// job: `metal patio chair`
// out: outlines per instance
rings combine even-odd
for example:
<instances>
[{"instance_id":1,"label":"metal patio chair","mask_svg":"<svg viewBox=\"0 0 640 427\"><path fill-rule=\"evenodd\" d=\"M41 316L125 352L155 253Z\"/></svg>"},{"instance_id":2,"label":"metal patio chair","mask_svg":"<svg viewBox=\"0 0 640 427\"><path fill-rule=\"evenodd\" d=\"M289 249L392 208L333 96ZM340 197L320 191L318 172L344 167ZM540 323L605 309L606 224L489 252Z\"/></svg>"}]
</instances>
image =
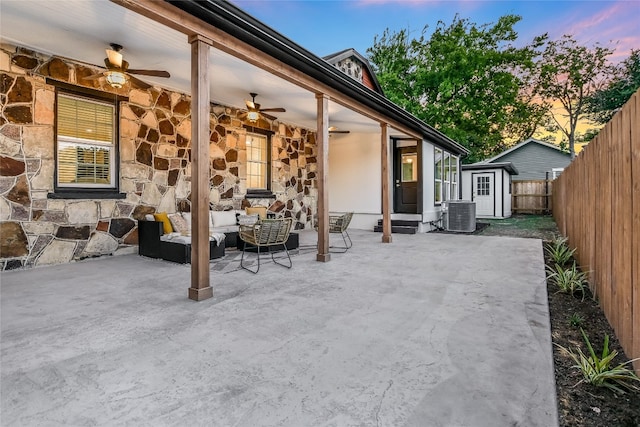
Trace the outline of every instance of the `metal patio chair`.
<instances>
[{"instance_id":1,"label":"metal patio chair","mask_svg":"<svg viewBox=\"0 0 640 427\"><path fill-rule=\"evenodd\" d=\"M292 218L283 218L281 219L264 219L251 226L245 226L241 225L239 228L239 237L245 242L242 253L241 260L241 267L257 275L260 268L260 257L261 251L265 248L271 255L273 262L287 268L292 268L292 262L286 244L293 222ZM254 271L244 265L244 257L246 250L255 247L257 251L257 269ZM288 259L288 265L277 261L274 257L274 253L278 248L278 246L282 246Z\"/></svg>"},{"instance_id":2,"label":"metal patio chair","mask_svg":"<svg viewBox=\"0 0 640 427\"><path fill-rule=\"evenodd\" d=\"M329 249L337 249L336 252L344 253L353 246L353 244L347 230L351 221L354 212L350 212L340 215L329 215L329 233L339 233L342 237L345 245L332 247Z\"/></svg>"}]
</instances>

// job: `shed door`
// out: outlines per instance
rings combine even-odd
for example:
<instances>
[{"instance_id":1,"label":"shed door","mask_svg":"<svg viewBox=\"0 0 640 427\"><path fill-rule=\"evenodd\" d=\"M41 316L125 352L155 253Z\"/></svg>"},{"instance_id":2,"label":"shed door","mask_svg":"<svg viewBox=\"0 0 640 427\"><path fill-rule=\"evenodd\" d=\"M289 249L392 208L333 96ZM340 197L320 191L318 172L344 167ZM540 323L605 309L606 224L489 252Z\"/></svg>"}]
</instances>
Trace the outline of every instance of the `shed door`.
<instances>
[{"instance_id":1,"label":"shed door","mask_svg":"<svg viewBox=\"0 0 640 427\"><path fill-rule=\"evenodd\" d=\"M473 199L476 204L476 216L495 216L495 198L494 173L479 173L477 174L473 174Z\"/></svg>"}]
</instances>

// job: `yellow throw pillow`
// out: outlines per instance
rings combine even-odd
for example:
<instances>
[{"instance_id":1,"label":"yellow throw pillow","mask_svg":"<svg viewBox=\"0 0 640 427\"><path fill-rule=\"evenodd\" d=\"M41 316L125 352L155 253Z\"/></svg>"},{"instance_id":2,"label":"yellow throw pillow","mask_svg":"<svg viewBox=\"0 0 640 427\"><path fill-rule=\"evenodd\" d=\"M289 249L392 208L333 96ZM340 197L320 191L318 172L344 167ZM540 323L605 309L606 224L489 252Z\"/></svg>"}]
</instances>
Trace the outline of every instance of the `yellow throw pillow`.
<instances>
[{"instance_id":1,"label":"yellow throw pillow","mask_svg":"<svg viewBox=\"0 0 640 427\"><path fill-rule=\"evenodd\" d=\"M249 215L255 215L257 214L261 220L266 219L267 213L267 208L264 206L257 206L253 207L247 207L246 210L246 214Z\"/></svg>"},{"instance_id":2,"label":"yellow throw pillow","mask_svg":"<svg viewBox=\"0 0 640 427\"><path fill-rule=\"evenodd\" d=\"M173 232L173 229L170 221L166 212L162 212L158 213L154 213L154 219L163 223L163 232L164 234L168 234Z\"/></svg>"}]
</instances>

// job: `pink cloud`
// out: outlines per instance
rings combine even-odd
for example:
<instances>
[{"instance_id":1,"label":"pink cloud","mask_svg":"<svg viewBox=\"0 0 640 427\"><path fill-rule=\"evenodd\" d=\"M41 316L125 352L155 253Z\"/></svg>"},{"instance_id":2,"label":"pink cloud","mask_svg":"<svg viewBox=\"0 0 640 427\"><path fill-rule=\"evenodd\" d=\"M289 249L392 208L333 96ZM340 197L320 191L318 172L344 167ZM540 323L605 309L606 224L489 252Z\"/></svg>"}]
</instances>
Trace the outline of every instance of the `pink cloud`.
<instances>
[{"instance_id":1,"label":"pink cloud","mask_svg":"<svg viewBox=\"0 0 640 427\"><path fill-rule=\"evenodd\" d=\"M436 6L442 2L438 0L431 1L417 0L359 0L356 2L358 6L383 5L390 4L398 4L421 7L425 6L429 7L432 6Z\"/></svg>"},{"instance_id":2,"label":"pink cloud","mask_svg":"<svg viewBox=\"0 0 640 427\"><path fill-rule=\"evenodd\" d=\"M471 0L358 0L354 3L358 6L363 7L383 5L396 5L399 7L405 6L417 8L435 8L447 5L449 7L453 8L457 7L461 10L472 10L481 7L483 1Z\"/></svg>"},{"instance_id":3,"label":"pink cloud","mask_svg":"<svg viewBox=\"0 0 640 427\"><path fill-rule=\"evenodd\" d=\"M597 42L604 46L615 48L615 52L611 58L614 63L627 57L631 50L640 48L640 25L638 19L640 15L640 3L633 1L622 1L618 0L602 10L593 12L590 16L573 19L569 18L566 22L573 22L573 24L555 31L552 37L562 34L571 34L581 43L592 45Z\"/></svg>"}]
</instances>

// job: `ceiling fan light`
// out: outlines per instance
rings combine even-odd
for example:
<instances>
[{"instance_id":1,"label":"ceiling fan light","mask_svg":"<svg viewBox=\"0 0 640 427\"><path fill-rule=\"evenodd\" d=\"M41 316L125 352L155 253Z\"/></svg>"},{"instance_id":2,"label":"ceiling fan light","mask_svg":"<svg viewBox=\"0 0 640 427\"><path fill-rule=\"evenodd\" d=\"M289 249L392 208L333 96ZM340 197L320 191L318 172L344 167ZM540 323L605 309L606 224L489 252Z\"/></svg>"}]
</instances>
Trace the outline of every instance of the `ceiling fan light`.
<instances>
[{"instance_id":1,"label":"ceiling fan light","mask_svg":"<svg viewBox=\"0 0 640 427\"><path fill-rule=\"evenodd\" d=\"M109 62L114 65L118 67L122 67L123 57L123 55L115 50L107 49L106 51Z\"/></svg>"},{"instance_id":2,"label":"ceiling fan light","mask_svg":"<svg viewBox=\"0 0 640 427\"><path fill-rule=\"evenodd\" d=\"M118 89L123 87L123 86L126 82L126 77L124 73L117 71L108 71L105 76L107 81L111 87Z\"/></svg>"},{"instance_id":3,"label":"ceiling fan light","mask_svg":"<svg viewBox=\"0 0 640 427\"><path fill-rule=\"evenodd\" d=\"M256 111L249 111L247 114L247 118L250 122L254 122L258 121L259 117L259 113Z\"/></svg>"}]
</instances>

